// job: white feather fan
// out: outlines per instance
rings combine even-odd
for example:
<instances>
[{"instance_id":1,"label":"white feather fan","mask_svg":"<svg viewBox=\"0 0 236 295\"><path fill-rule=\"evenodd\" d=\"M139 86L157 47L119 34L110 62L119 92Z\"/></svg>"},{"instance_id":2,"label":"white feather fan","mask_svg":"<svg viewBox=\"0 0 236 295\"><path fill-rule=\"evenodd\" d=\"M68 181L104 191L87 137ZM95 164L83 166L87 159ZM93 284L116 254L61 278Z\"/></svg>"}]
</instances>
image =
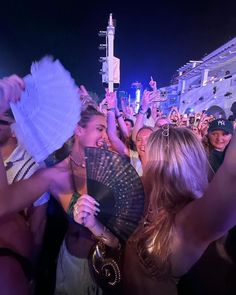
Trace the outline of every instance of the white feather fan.
<instances>
[{"instance_id":1,"label":"white feather fan","mask_svg":"<svg viewBox=\"0 0 236 295\"><path fill-rule=\"evenodd\" d=\"M34 158L38 162L45 160L50 154L59 148L73 135L76 125L80 118L80 101L78 92L74 81L58 60L54 61L50 57L46 57L41 60L32 64L31 69L31 74L25 77L24 80L26 87L18 104L10 104L16 121L13 127L18 140Z\"/></svg>"}]
</instances>

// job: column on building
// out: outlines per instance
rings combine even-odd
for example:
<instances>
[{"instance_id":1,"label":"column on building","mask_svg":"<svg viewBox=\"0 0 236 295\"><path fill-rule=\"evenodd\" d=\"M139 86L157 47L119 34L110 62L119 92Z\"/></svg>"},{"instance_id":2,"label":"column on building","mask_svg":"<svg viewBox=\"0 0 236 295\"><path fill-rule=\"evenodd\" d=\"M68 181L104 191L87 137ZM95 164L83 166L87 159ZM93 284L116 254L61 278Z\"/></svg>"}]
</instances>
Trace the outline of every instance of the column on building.
<instances>
[{"instance_id":1,"label":"column on building","mask_svg":"<svg viewBox=\"0 0 236 295\"><path fill-rule=\"evenodd\" d=\"M181 94L185 92L186 86L186 80L182 79L179 79L178 84L178 94L180 91Z\"/></svg>"},{"instance_id":2,"label":"column on building","mask_svg":"<svg viewBox=\"0 0 236 295\"><path fill-rule=\"evenodd\" d=\"M207 83L208 78L209 68L208 70L207 68L203 70L201 74L201 86L205 86Z\"/></svg>"}]
</instances>

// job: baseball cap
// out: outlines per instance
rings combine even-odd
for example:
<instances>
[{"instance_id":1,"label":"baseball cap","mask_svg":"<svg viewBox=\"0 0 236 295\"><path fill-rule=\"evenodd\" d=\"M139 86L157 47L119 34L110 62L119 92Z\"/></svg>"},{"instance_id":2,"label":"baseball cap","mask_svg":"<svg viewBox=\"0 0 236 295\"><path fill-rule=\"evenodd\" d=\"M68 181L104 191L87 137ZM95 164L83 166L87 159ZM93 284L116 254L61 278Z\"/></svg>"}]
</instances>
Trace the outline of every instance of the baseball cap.
<instances>
[{"instance_id":1,"label":"baseball cap","mask_svg":"<svg viewBox=\"0 0 236 295\"><path fill-rule=\"evenodd\" d=\"M233 129L233 124L228 120L221 118L214 120L213 121L209 123L208 132L209 133L214 131L215 130L222 130L226 132L226 133L233 134L234 128Z\"/></svg>"}]
</instances>

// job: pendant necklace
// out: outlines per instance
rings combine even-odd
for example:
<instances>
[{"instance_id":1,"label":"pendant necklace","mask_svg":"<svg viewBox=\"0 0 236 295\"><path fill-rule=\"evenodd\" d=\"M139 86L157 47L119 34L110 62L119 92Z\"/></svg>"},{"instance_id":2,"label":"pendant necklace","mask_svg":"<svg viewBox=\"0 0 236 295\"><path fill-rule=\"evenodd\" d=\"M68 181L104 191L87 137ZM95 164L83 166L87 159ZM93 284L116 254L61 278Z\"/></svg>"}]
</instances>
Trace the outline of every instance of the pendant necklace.
<instances>
[{"instance_id":1,"label":"pendant necklace","mask_svg":"<svg viewBox=\"0 0 236 295\"><path fill-rule=\"evenodd\" d=\"M76 161L70 154L69 156L70 160L78 167L85 168L86 167L85 160L87 158L84 158L84 161L79 161L81 162Z\"/></svg>"}]
</instances>

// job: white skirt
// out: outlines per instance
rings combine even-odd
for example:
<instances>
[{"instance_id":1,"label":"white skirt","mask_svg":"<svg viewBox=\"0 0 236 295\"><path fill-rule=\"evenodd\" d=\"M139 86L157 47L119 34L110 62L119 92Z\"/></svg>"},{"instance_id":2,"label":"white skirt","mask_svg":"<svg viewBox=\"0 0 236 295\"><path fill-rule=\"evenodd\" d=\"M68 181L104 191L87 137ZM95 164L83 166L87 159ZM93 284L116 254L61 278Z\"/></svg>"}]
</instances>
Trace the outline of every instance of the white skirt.
<instances>
[{"instance_id":1,"label":"white skirt","mask_svg":"<svg viewBox=\"0 0 236 295\"><path fill-rule=\"evenodd\" d=\"M79 258L70 254L66 247L65 241L63 241L59 254L57 265L55 295L102 295L103 293L102 289L95 283L90 274L89 266L88 264L88 260L84 258Z\"/></svg>"}]
</instances>

